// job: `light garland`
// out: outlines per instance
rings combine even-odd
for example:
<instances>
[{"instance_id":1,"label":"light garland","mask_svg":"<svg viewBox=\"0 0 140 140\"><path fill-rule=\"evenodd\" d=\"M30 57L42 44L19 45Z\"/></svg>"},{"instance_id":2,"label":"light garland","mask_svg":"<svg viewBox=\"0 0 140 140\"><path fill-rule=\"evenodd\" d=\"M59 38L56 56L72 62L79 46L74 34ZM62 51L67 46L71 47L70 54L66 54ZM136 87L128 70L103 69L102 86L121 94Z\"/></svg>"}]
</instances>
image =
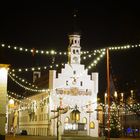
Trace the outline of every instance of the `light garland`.
<instances>
[{"instance_id":1,"label":"light garland","mask_svg":"<svg viewBox=\"0 0 140 140\"><path fill-rule=\"evenodd\" d=\"M23 52L31 53L33 55L37 54L46 55L61 55L59 56L64 55L64 56L68 55L68 52L61 52L63 51L57 52L53 50L48 51L46 50L40 50L33 48L31 49L20 47L15 46L7 45L3 43L0 45L1 49L2 48L12 49L16 51ZM86 54L90 53L90 51L81 51L81 54Z\"/></svg>"},{"instance_id":2,"label":"light garland","mask_svg":"<svg viewBox=\"0 0 140 140\"><path fill-rule=\"evenodd\" d=\"M59 64L57 64L46 66L34 67L28 68L24 68L10 69L9 67L9 71L12 72L23 72L36 71L46 70L51 68L51 69L55 67L57 68L66 65L63 63ZM87 60L87 58L92 58L93 54L94 56L97 55L97 51L95 54L95 52L91 54L86 54L86 55L81 57L81 60ZM99 51L98 52L99 54Z\"/></svg>"},{"instance_id":3,"label":"light garland","mask_svg":"<svg viewBox=\"0 0 140 140\"><path fill-rule=\"evenodd\" d=\"M11 94L17 97L17 98L21 97L23 100L28 100L30 102L35 101L31 99L30 98L19 95L18 94L14 92L8 91L8 97L9 97L21 103L21 102L27 104L25 101L24 102L11 96L10 94ZM40 103L49 97L49 95L47 95L47 96L43 98L39 101Z\"/></svg>"},{"instance_id":4,"label":"light garland","mask_svg":"<svg viewBox=\"0 0 140 140\"><path fill-rule=\"evenodd\" d=\"M8 75L8 76L17 84L21 87L25 89L26 90L28 90L34 92L48 92L50 90L48 89L36 89L25 86L20 83L15 79L13 77L9 72Z\"/></svg>"},{"instance_id":5,"label":"light garland","mask_svg":"<svg viewBox=\"0 0 140 140\"><path fill-rule=\"evenodd\" d=\"M21 78L14 73L9 72L10 76L11 75L20 81L25 84L27 84L32 87L37 89L38 87L35 85L31 83L30 83L24 79L22 78Z\"/></svg>"},{"instance_id":6,"label":"light garland","mask_svg":"<svg viewBox=\"0 0 140 140\"><path fill-rule=\"evenodd\" d=\"M140 44L137 44L133 45L128 45L120 46L116 46L106 47L110 49L109 50L115 51L120 50L125 50L133 48L139 48L140 46ZM107 49L105 48L101 48L103 49L98 49L94 50L94 52L105 51Z\"/></svg>"},{"instance_id":7,"label":"light garland","mask_svg":"<svg viewBox=\"0 0 140 140\"><path fill-rule=\"evenodd\" d=\"M91 68L96 66L101 59L102 58L103 58L106 53L104 52L106 51L102 51L100 55L88 66L87 67L89 71Z\"/></svg>"},{"instance_id":8,"label":"light garland","mask_svg":"<svg viewBox=\"0 0 140 140\"><path fill-rule=\"evenodd\" d=\"M15 100L15 101L23 104L28 105L28 103L24 101L22 101L13 97L12 96L8 94L8 96L7 94L8 98Z\"/></svg>"},{"instance_id":9,"label":"light garland","mask_svg":"<svg viewBox=\"0 0 140 140\"><path fill-rule=\"evenodd\" d=\"M51 68L51 69L55 67L57 68L61 66L59 65L64 66L64 63L60 63L62 64L58 64L47 66L35 67L27 68L23 68L13 69L9 69L9 71L14 72L22 72L35 71L45 70Z\"/></svg>"}]
</instances>

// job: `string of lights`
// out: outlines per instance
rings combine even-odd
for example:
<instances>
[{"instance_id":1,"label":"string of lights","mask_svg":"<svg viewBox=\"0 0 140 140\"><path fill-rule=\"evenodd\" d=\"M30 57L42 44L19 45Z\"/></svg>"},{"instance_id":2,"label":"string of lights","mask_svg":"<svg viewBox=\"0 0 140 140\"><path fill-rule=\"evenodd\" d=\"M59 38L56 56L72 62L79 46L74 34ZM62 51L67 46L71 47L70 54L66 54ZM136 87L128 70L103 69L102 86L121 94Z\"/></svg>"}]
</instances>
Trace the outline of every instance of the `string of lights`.
<instances>
[{"instance_id":1,"label":"string of lights","mask_svg":"<svg viewBox=\"0 0 140 140\"><path fill-rule=\"evenodd\" d=\"M9 93L8 97L11 99L13 99L18 102L22 103L26 105L27 103L27 99L30 103L27 104L30 106L30 104L36 100L30 99L30 98L19 95L13 92L8 91L8 95ZM125 108L124 105L121 105L121 107L123 107L125 109L124 112L127 111L127 113L130 113L134 111L132 110L135 110L140 111L140 104L138 103L139 104L129 105L125 105ZM49 97L49 93L47 96L43 98L38 101L39 103L39 104ZM106 107L109 106L102 103L100 103L99 106L102 106ZM120 105L116 105L118 106L115 106L116 109L120 109ZM18 99L16 99L19 97L22 97L23 99L23 101ZM114 104L112 104L110 108L113 109L114 109ZM16 98L12 97L10 94L17 96ZM52 94L52 95L60 97L55 93ZM87 108L88 105L86 103L85 107ZM86 108L83 108L85 106L81 106L84 110ZM19 110L23 110L25 109L21 109ZM95 104L93 103L92 103L90 104ZM65 99L66 101L66 98Z\"/></svg>"},{"instance_id":2,"label":"string of lights","mask_svg":"<svg viewBox=\"0 0 140 140\"><path fill-rule=\"evenodd\" d=\"M3 48L11 49L17 51L21 52L30 53L33 55L37 54L46 55L61 55L59 56L64 55L64 56L68 55L68 52L64 52L60 51L59 53L59 51L51 50L50 51L46 50L40 50L33 48L32 49L30 48L31 49L20 47L14 46L3 44L5 43L1 43L0 47ZM92 53L92 50L91 52L89 51L81 51L81 54L85 54Z\"/></svg>"},{"instance_id":3,"label":"string of lights","mask_svg":"<svg viewBox=\"0 0 140 140\"><path fill-rule=\"evenodd\" d=\"M22 78L21 78L14 73L10 73L12 72L8 73L23 83L28 85L32 87L33 88L34 88L38 89L39 88L35 85L29 82Z\"/></svg>"},{"instance_id":4,"label":"string of lights","mask_svg":"<svg viewBox=\"0 0 140 140\"><path fill-rule=\"evenodd\" d=\"M22 96L14 92L8 91L8 95L7 95L9 98L21 103L26 104L24 105L28 104L29 107L31 103L35 101L35 100L32 99L27 97ZM42 98L38 101L40 105L40 103L41 103L49 97L49 94L45 95L46 96ZM22 97L22 99L17 99L20 97ZM13 97L13 95L17 97L18 98ZM11 95L12 95L12 96L11 97ZM28 102L29 103L27 103L27 102Z\"/></svg>"},{"instance_id":5,"label":"string of lights","mask_svg":"<svg viewBox=\"0 0 140 140\"><path fill-rule=\"evenodd\" d=\"M9 100L12 99L15 101L20 103L23 104L27 105L28 103L25 101L23 101L19 99L15 98L12 96L8 94L7 97L8 95Z\"/></svg>"},{"instance_id":6,"label":"string of lights","mask_svg":"<svg viewBox=\"0 0 140 140\"><path fill-rule=\"evenodd\" d=\"M48 92L50 90L48 89L37 89L29 87L26 86L20 83L9 73L8 74L8 75L12 80L13 81L21 87L25 89L26 90L34 92Z\"/></svg>"},{"instance_id":7,"label":"string of lights","mask_svg":"<svg viewBox=\"0 0 140 140\"><path fill-rule=\"evenodd\" d=\"M104 52L106 51L101 51L100 55L95 59L94 59L92 63L88 66L87 67L89 70L94 67L96 67L96 66L101 59L102 58L103 58L106 53Z\"/></svg>"},{"instance_id":8,"label":"string of lights","mask_svg":"<svg viewBox=\"0 0 140 140\"><path fill-rule=\"evenodd\" d=\"M49 69L56 68L66 65L63 63L59 64L54 64L47 66L33 67L29 68L25 67L27 68L23 68L11 69L9 68L10 73L11 72L23 72L36 71L46 70ZM82 56L81 58L82 62L84 60L88 60L86 59L91 58L96 55L97 55L97 51L96 53L88 54L85 55L87 56ZM101 51L98 51L98 53L101 53Z\"/></svg>"},{"instance_id":9,"label":"string of lights","mask_svg":"<svg viewBox=\"0 0 140 140\"><path fill-rule=\"evenodd\" d=\"M64 63L60 63L62 64L57 64L46 66L35 67L27 68L21 68L13 69L9 69L10 72L22 72L35 71L45 70L55 68L57 68L61 66L64 66Z\"/></svg>"}]
</instances>

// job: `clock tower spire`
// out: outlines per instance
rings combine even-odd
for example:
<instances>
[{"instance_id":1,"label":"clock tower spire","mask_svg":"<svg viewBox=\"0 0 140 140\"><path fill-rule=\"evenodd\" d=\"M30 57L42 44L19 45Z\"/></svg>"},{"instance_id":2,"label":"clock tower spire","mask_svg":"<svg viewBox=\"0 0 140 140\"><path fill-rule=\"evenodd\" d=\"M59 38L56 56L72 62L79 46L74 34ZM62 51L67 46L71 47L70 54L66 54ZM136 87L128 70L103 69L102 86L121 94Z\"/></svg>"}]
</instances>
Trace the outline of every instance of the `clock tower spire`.
<instances>
[{"instance_id":1,"label":"clock tower spire","mask_svg":"<svg viewBox=\"0 0 140 140\"><path fill-rule=\"evenodd\" d=\"M72 23L74 23L73 28L73 30L71 34L69 34L69 39L68 54L68 63L71 64L80 64L81 47L80 44L80 34L78 30L77 32L78 27L77 29L76 22L77 14L77 10L75 10L73 14L73 18L74 22Z\"/></svg>"}]
</instances>

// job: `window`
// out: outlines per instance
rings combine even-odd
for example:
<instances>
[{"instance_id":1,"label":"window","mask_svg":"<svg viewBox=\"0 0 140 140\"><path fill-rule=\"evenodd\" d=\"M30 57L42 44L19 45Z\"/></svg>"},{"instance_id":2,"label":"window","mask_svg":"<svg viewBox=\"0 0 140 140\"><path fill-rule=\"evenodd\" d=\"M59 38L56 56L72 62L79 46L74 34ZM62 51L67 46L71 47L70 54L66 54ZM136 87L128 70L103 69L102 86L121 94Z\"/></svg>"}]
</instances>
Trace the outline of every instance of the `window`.
<instances>
[{"instance_id":1,"label":"window","mask_svg":"<svg viewBox=\"0 0 140 140\"><path fill-rule=\"evenodd\" d=\"M66 81L66 85L68 85L68 81Z\"/></svg>"},{"instance_id":2,"label":"window","mask_svg":"<svg viewBox=\"0 0 140 140\"><path fill-rule=\"evenodd\" d=\"M90 128L93 129L95 128L95 126L94 122L90 122Z\"/></svg>"},{"instance_id":3,"label":"window","mask_svg":"<svg viewBox=\"0 0 140 140\"><path fill-rule=\"evenodd\" d=\"M87 118L85 116L82 120L82 123L87 124Z\"/></svg>"},{"instance_id":4,"label":"window","mask_svg":"<svg viewBox=\"0 0 140 140\"><path fill-rule=\"evenodd\" d=\"M79 54L79 50L76 50L76 53Z\"/></svg>"},{"instance_id":5,"label":"window","mask_svg":"<svg viewBox=\"0 0 140 140\"><path fill-rule=\"evenodd\" d=\"M75 54L75 48L73 51L73 54Z\"/></svg>"},{"instance_id":6,"label":"window","mask_svg":"<svg viewBox=\"0 0 140 140\"><path fill-rule=\"evenodd\" d=\"M73 71L73 74L76 74L76 71Z\"/></svg>"},{"instance_id":7,"label":"window","mask_svg":"<svg viewBox=\"0 0 140 140\"><path fill-rule=\"evenodd\" d=\"M83 86L83 82L81 80L80 85L81 86Z\"/></svg>"}]
</instances>

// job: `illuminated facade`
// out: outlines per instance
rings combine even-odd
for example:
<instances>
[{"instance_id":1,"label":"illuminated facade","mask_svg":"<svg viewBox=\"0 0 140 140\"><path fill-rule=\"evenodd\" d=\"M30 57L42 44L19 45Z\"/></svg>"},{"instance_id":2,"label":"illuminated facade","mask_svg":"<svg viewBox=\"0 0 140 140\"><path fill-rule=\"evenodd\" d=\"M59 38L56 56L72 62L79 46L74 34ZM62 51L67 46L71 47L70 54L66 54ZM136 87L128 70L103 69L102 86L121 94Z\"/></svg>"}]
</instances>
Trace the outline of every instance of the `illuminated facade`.
<instances>
[{"instance_id":1,"label":"illuminated facade","mask_svg":"<svg viewBox=\"0 0 140 140\"><path fill-rule=\"evenodd\" d=\"M6 115L7 105L6 107L7 103L7 79L8 69L9 65L5 64L0 64L0 139L3 140L5 139L5 135L7 131L6 121L7 113Z\"/></svg>"},{"instance_id":2,"label":"illuminated facade","mask_svg":"<svg viewBox=\"0 0 140 140\"><path fill-rule=\"evenodd\" d=\"M98 128L97 111L94 110L97 109L97 104L98 82L98 73L93 73L89 76L87 69L85 69L84 65L80 64L81 58L80 60L81 53L80 38L80 34L73 34L69 35L68 58L68 62L63 69L62 67L61 73L59 73L55 70L49 70L49 89L48 93L43 93L33 96L29 98L31 103L26 106L19 106L23 109L19 113L19 129L26 129L29 135L57 135L59 129L61 132L61 134L84 135L89 135L94 137L98 137ZM26 98L26 102L28 102L27 100Z\"/></svg>"}]
</instances>

